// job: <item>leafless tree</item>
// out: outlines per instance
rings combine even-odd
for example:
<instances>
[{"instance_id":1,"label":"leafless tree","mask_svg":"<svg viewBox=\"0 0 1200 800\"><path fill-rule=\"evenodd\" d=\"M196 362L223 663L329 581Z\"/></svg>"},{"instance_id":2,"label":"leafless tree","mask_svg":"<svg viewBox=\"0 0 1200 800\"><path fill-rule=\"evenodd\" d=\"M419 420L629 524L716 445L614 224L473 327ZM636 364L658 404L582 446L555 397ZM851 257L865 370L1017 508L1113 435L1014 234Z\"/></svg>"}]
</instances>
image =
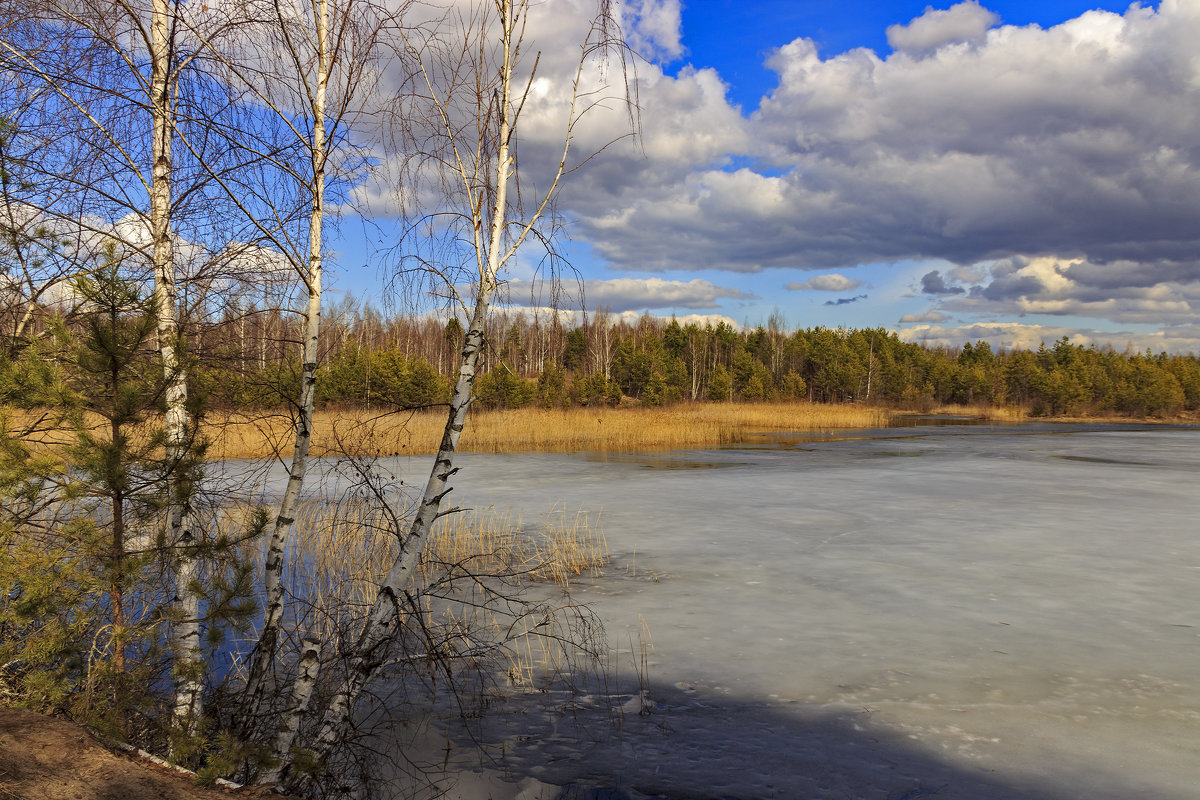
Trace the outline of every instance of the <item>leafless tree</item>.
<instances>
[{"instance_id":1,"label":"leafless tree","mask_svg":"<svg viewBox=\"0 0 1200 800\"><path fill-rule=\"evenodd\" d=\"M224 8L230 24L222 28L225 36L204 40L205 52L226 82L239 88L254 110L255 124L238 126L230 130L230 146L251 151L248 160L264 165L264 170L211 175L256 230L258 242L298 276L305 298L302 312L300 396L293 399L295 430L287 481L271 530L264 569L264 618L246 677L244 724L255 717L274 685L271 679L279 645L284 606L284 558L305 484L312 438L317 369L320 356L325 227L328 222L326 195L329 181L346 180L360 163L354 137L362 133L354 127L369 115L381 33L397 20L399 12L368 0L313 0L307 3L290 3L283 0L247 0ZM294 714L281 725L278 745L286 752L296 721ZM302 663L316 665L315 654ZM263 780L272 782L275 776L268 771Z\"/></svg>"},{"instance_id":2,"label":"leafless tree","mask_svg":"<svg viewBox=\"0 0 1200 800\"><path fill-rule=\"evenodd\" d=\"M165 550L173 561L175 598L171 629L177 661L173 711L177 729L189 734L202 715L203 663L200 650L203 529L194 501L197 476L187 463L196 425L188 410L189 350L183 346L189 308L203 310L251 259L286 265L302 286L301 377L288 482L274 517L265 569L266 613L242 694L246 719L264 704L281 717L250 732L272 755L256 780L296 788L310 775L294 768L296 753L305 751L322 762L342 740L366 685L391 663L404 620L420 619L420 596L431 588L412 586L433 522L454 510L442 508L489 330L502 335L509 325L489 325L490 306L508 265L528 240L552 245L554 198L564 178L588 159L573 159L576 125L610 96L596 63L617 43L606 1L582 45L563 113L560 150L519 169L517 141L540 61L524 40L530 5L524 0L496 0L466 9L457 3L401 26L399 12L359 0L321 0L295 5L278 0L244 0L217 8L158 0L132 1L0 0L8 24L0 36L0 81L19 90L5 95L0 114L22 123L15 142L45 125L44 137L20 140L39 156L32 170L58 188L59 198L8 205L13 219L27 212L76 232L78 256L45 279L22 277L27 314L73 269L90 269L88 253L116 240L119 263L153 291L159 355L164 373L166 460L182 465L166 474ZM305 485L312 437L314 393L320 350L327 189L365 164L358 144L383 128L363 102L381 76L398 90L395 105L405 116L401 134L380 145L400 145L409 200L422 210L402 213L407 229L399 249L419 263L464 310L468 324L440 451L412 515L396 510L367 469L361 471L362 489L376 503L395 545L389 569L354 632L335 646L338 670L320 677L316 667L334 657L314 641L298 645L285 661L298 669L288 698L273 679L281 650L284 588L283 559ZM437 632L423 631L427 647L411 658L441 658L448 646ZM304 731L298 721L310 702L318 707L320 721ZM444 346L439 325L420 335ZM383 36L393 37L387 59L379 58ZM477 577L460 565L449 565L455 575ZM230 218L244 222L236 236Z\"/></svg>"},{"instance_id":3,"label":"leafless tree","mask_svg":"<svg viewBox=\"0 0 1200 800\"><path fill-rule=\"evenodd\" d=\"M418 32L402 31L400 50L419 65L425 113L407 116L406 126L420 118L434 121L424 138L408 135L423 145L422 156L413 160L416 171L438 171L456 204L446 203L411 229L417 238L439 233L466 244L466 254L472 266L474 301L442 441L411 522L401 531L394 560L353 643L348 646L339 681L323 711L309 748L319 761L326 758L345 733L363 689L386 661L425 543L436 519L456 510L442 508L455 471L454 458L470 405L472 389L479 367L491 301L507 265L529 238L539 239L561 181L587 159L572 162L572 145L577 126L587 113L611 97L608 91L591 83L597 60L617 45L607 3L603 3L580 52L565 112L561 148L536 197L522 209L516 154L521 118L536 74L538 55L528 53L525 35L529 4L523 0L497 0L448 17L444 24ZM457 263L437 265L426 254L415 257L447 282L444 288L458 295L452 276ZM308 776L288 772L288 764L281 771L281 785L297 788ZM454 251L444 246L435 250L444 257Z\"/></svg>"}]
</instances>

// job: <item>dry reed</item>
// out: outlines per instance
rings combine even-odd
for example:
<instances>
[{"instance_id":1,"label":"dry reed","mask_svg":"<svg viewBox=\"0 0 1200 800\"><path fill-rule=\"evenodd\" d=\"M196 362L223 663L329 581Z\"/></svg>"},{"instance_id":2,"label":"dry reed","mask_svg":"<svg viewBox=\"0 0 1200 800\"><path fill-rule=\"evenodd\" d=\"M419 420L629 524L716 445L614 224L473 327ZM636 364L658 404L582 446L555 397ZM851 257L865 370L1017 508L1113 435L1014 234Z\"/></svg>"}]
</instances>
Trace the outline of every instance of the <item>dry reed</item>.
<instances>
[{"instance_id":1,"label":"dry reed","mask_svg":"<svg viewBox=\"0 0 1200 800\"><path fill-rule=\"evenodd\" d=\"M526 580L552 582L565 588L572 579L609 563L608 545L597 521L581 511L572 516L553 508L540 525L529 527L510 514L492 510L454 514L441 519L431 532L422 554L418 584L427 585L449 571L482 576L501 576L518 583ZM375 589L395 558L398 545L394 523L382 508L358 502L330 503L310 500L302 505L296 523L300 562L306 564L305 584L321 592L336 591L342 599L358 602L373 598ZM407 519L407 510L400 509L398 520Z\"/></svg>"},{"instance_id":2,"label":"dry reed","mask_svg":"<svg viewBox=\"0 0 1200 800\"><path fill-rule=\"evenodd\" d=\"M715 446L737 442L756 431L795 431L886 426L890 412L877 407L802 403L756 404L713 403L676 405L664 408L599 408L491 410L473 412L459 444L462 451L483 453L663 450ZM416 455L433 453L440 440L445 419L441 412L385 414L356 410L318 412L315 419L314 454L348 453L358 455ZM254 418L232 414L211 414L204 432L214 441L208 455L213 458L251 458L290 453L285 446L290 440L291 422L284 414Z\"/></svg>"},{"instance_id":3,"label":"dry reed","mask_svg":"<svg viewBox=\"0 0 1200 800\"><path fill-rule=\"evenodd\" d=\"M422 554L415 586L436 587L441 596L456 579L470 586L496 582L498 598L525 582L549 582L566 589L570 581L609 563L608 546L596 520L579 511L573 515L553 508L539 524L531 527L509 514L491 510L458 514L443 518L433 529ZM297 540L291 582L313 613L306 626L327 641L334 641L360 623L397 551L395 524L381 508L354 501L332 503L312 501L303 504L296 520ZM499 644L488 649L501 657L501 671L510 687L533 688L538 677L563 673L571 657L559 613L544 615L537 621L491 606L481 607L473 601L460 605L444 602L431 606L426 598L419 608L410 608L401 615L420 614L424 631L437 630L440 642L456 641L465 649L484 640Z\"/></svg>"},{"instance_id":4,"label":"dry reed","mask_svg":"<svg viewBox=\"0 0 1200 800\"><path fill-rule=\"evenodd\" d=\"M1018 406L996 406L951 404L937 407L931 412L938 415L960 416L1002 423L1017 423L1027 421L1029 417L1027 410Z\"/></svg>"}]
</instances>

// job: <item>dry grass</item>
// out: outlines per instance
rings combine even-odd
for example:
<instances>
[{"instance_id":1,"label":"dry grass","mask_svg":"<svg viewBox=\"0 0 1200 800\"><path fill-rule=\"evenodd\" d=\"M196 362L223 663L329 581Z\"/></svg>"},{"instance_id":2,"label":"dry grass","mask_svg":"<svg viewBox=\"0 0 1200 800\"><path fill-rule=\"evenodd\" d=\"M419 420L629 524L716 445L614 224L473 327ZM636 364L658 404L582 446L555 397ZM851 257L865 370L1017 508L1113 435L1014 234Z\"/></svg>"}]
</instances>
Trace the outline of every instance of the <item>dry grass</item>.
<instances>
[{"instance_id":1,"label":"dry grass","mask_svg":"<svg viewBox=\"0 0 1200 800\"><path fill-rule=\"evenodd\" d=\"M448 515L436 523L422 551L415 585L428 586L449 580L500 578L509 585L543 582L568 588L571 581L609 564L611 554L597 516L551 508L537 524L525 525L519 517L489 509ZM322 632L345 631L374 601L378 588L398 554L397 526L405 526L410 519L409 509L401 508L394 522L382 507L357 500L338 502L311 500L301 504L296 520L288 583L307 606L320 611ZM246 530L256 509L251 504L239 503L223 508L212 529L234 539Z\"/></svg>"},{"instance_id":2,"label":"dry grass","mask_svg":"<svg viewBox=\"0 0 1200 800\"><path fill-rule=\"evenodd\" d=\"M1130 423L1147 424L1195 424L1200 421L1200 416L1195 412L1185 411L1174 414L1150 417L1141 417L1104 412L1072 415L1032 415L1029 408L1017 406L996 407L967 405L946 405L935 408L932 413L967 416L1004 424L1030 422L1126 424Z\"/></svg>"},{"instance_id":3,"label":"dry grass","mask_svg":"<svg viewBox=\"0 0 1200 800\"><path fill-rule=\"evenodd\" d=\"M967 405L944 405L933 409L933 414L942 415L961 416L1001 423L1016 423L1028 421L1029 417L1027 410L1018 406L1004 406L1000 407Z\"/></svg>"},{"instance_id":4,"label":"dry grass","mask_svg":"<svg viewBox=\"0 0 1200 800\"><path fill-rule=\"evenodd\" d=\"M604 451L619 452L711 447L740 442L755 432L827 430L886 426L896 412L873 406L795 403L731 404L680 404L665 408L618 408L526 409L472 412L460 442L459 451L490 453ZM315 415L313 455L351 454L361 456L420 455L434 453L445 423L444 409L387 414L361 410L320 411ZM291 454L294 421L284 412L264 412L253 415L231 412L214 412L206 417L203 433L212 442L207 456L213 459L258 458ZM958 415L1002 423L1018 423L1032 420L1025 408L948 405L935 408L932 413ZM1043 421L1130 422L1130 417L1111 416L1041 417ZM63 443L71 437L59 430L43 434L40 451ZM1139 422L1196 422L1195 414ZM30 412L9 412L16 423L23 423Z\"/></svg>"},{"instance_id":5,"label":"dry grass","mask_svg":"<svg viewBox=\"0 0 1200 800\"><path fill-rule=\"evenodd\" d=\"M566 589L571 581L609 563L608 546L596 520L579 511L573 515L553 508L537 525L527 526L512 515L491 510L458 514L442 519L433 530L422 553L415 585L436 588L444 600L452 582L459 581L465 586L493 585L498 599L525 582L549 582ZM396 557L397 541L384 510L355 501L337 504L311 501L303 505L296 521L297 540L291 581L314 613L306 625L326 641L340 641L339 634L356 629L366 608L374 601L380 583ZM462 650L490 641L489 651L500 657L499 670L510 686L531 689L540 678L562 672L571 659L571 631L561 618L564 608L532 620L508 603L432 603L427 597L420 610L423 630L437 630L437 641L455 641Z\"/></svg>"},{"instance_id":6,"label":"dry grass","mask_svg":"<svg viewBox=\"0 0 1200 800\"><path fill-rule=\"evenodd\" d=\"M450 572L503 576L515 582L544 581L567 587L570 581L609 562L608 546L597 520L580 511L573 515L553 508L537 526L525 526L518 517L492 510L458 513L443 518L435 525L423 550L418 583L427 584ZM310 585L321 592L336 591L341 598L357 601L373 598L376 587L396 557L397 540L387 514L379 507L353 502L336 504L310 501L302 505L296 521L297 542ZM401 508L401 519L407 519L407 512Z\"/></svg>"},{"instance_id":7,"label":"dry grass","mask_svg":"<svg viewBox=\"0 0 1200 800\"><path fill-rule=\"evenodd\" d=\"M661 450L716 446L736 442L755 431L794 431L886 426L889 411L868 406L783 403L779 404L693 404L659 408L598 409L578 408L563 410L528 409L472 412L460 443L460 451L485 453ZM443 411L384 415L360 411L323 411L316 414L313 454L346 453L360 455L415 455L435 452L445 420ZM288 452L292 423L284 414L251 419L238 414L211 415L205 431L213 441L210 458L253 458Z\"/></svg>"}]
</instances>

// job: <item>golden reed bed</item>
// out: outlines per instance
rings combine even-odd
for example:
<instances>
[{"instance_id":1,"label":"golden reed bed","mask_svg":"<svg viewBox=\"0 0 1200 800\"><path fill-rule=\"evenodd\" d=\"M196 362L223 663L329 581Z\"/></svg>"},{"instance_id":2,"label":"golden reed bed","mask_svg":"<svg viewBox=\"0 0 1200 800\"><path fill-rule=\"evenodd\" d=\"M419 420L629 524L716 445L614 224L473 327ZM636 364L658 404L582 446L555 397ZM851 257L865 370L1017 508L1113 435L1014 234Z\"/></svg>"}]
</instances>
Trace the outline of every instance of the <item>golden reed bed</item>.
<instances>
[{"instance_id":1,"label":"golden reed bed","mask_svg":"<svg viewBox=\"0 0 1200 800\"><path fill-rule=\"evenodd\" d=\"M654 408L599 409L579 408L564 410L527 409L471 412L459 446L461 451L495 453L535 451L552 452L657 450L713 446L739 441L752 431L811 430L885 426L891 413L884 409L862 406L785 403L781 404L701 404ZM362 455L417 455L435 452L446 419L443 411L384 414L362 410L320 411L316 414L313 453L317 455L341 452ZM203 430L212 442L209 458L251 458L291 452L292 422L287 415L265 413L257 415L211 413Z\"/></svg>"},{"instance_id":2,"label":"golden reed bed","mask_svg":"<svg viewBox=\"0 0 1200 800\"><path fill-rule=\"evenodd\" d=\"M524 409L497 411L472 410L459 447L461 451L486 453L661 450L716 446L742 441L753 432L826 430L885 426L896 411L872 406L801 403L708 403L676 405L664 408L620 408ZM445 411L437 409L419 412L387 413L367 410L325 410L316 413L313 455L420 455L434 452L445 422ZM295 421L285 412L259 411L244 413L215 411L205 416L202 433L211 442L209 459L291 456ZM1029 419L1023 409L1006 407L945 406L931 412L1011 424ZM70 430L52 428L24 438L37 450L53 449L74 439ZM35 412L1 409L17 430L39 415Z\"/></svg>"}]
</instances>

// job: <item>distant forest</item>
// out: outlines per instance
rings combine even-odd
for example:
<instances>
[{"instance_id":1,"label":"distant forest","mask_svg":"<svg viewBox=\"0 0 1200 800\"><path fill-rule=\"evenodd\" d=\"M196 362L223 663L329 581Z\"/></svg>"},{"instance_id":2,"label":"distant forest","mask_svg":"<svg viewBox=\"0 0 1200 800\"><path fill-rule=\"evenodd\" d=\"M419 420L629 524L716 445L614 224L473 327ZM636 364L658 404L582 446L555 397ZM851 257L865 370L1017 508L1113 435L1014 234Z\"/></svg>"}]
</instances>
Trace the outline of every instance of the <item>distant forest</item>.
<instances>
[{"instance_id":1,"label":"distant forest","mask_svg":"<svg viewBox=\"0 0 1200 800\"><path fill-rule=\"evenodd\" d=\"M1035 350L995 350L982 341L955 349L905 342L886 329L784 329L777 318L752 330L738 330L726 324L698 326L644 316L632 324L601 311L576 327L517 314L496 313L489 323L483 370L474 387L478 405L494 408L643 405L656 406L681 402L805 400L829 403L867 403L908 410L926 410L946 404L1016 406L1033 415L1094 415L1165 416L1200 409L1200 360L1194 357L1079 346L1065 338ZM446 403L464 331L458 322L401 315L389 316L349 299L326 314L326 344L317 380L317 405L407 409ZM197 371L198 386L214 407L276 407L299 395L299 332L276 311L242 313L229 313L191 334L193 356L206 366Z\"/></svg>"}]
</instances>

